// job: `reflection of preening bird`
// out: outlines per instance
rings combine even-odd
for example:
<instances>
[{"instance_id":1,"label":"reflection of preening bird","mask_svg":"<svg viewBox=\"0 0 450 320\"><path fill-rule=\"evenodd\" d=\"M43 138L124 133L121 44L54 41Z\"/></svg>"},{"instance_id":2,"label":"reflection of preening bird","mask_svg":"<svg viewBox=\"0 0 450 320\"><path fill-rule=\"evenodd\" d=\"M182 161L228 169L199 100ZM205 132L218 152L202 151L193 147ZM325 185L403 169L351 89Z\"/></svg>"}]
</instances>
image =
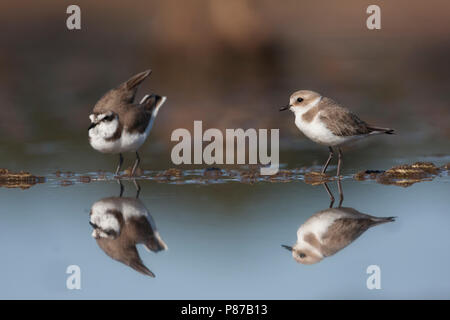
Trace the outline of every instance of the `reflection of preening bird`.
<instances>
[{"instance_id":1,"label":"reflection of preening bird","mask_svg":"<svg viewBox=\"0 0 450 320\"><path fill-rule=\"evenodd\" d=\"M139 199L133 198L110 197L100 200L93 204L90 214L90 223L94 229L92 235L96 240L100 248L110 257L127 265L141 273L154 277L154 274L143 264L136 247L137 244L144 244L145 248L156 253L162 250L166 250L167 246L161 238L157 230L153 220L148 211Z\"/></svg>"},{"instance_id":2,"label":"reflection of preening bird","mask_svg":"<svg viewBox=\"0 0 450 320\"><path fill-rule=\"evenodd\" d=\"M331 256L351 243L367 230L374 226L385 223L395 221L394 217L376 217L361 213L352 208L341 207L339 208L332 208L320 211L311 216L297 231L297 241L293 247L283 245L283 247L291 251L294 258L297 262L304 264L314 264L326 257Z\"/></svg>"},{"instance_id":3,"label":"reflection of preening bird","mask_svg":"<svg viewBox=\"0 0 450 320\"><path fill-rule=\"evenodd\" d=\"M120 85L116 88L109 91L97 102L90 117L91 123L89 130L89 142L93 148L103 153L112 153L119 154L119 164L116 171L116 175L119 172L123 161L122 152L136 152L136 161L130 175L134 175L136 169L139 164L140 159L137 151L145 141L149 134L159 110L167 98L153 94L144 96L140 103L133 102L139 85L150 75L151 70L147 70L136 75Z\"/></svg>"}]
</instances>

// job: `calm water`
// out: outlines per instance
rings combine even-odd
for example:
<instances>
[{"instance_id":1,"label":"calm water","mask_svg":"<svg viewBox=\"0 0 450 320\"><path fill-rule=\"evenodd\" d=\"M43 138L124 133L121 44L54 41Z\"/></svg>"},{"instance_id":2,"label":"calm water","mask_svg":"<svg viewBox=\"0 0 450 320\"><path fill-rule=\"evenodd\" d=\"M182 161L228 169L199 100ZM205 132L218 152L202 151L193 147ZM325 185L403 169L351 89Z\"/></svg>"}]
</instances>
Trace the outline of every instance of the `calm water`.
<instances>
[{"instance_id":1,"label":"calm water","mask_svg":"<svg viewBox=\"0 0 450 320\"><path fill-rule=\"evenodd\" d=\"M285 183L260 183L248 184L236 182L203 185L192 183L171 184L154 181L140 181L140 201L147 209L168 249L154 254L138 244L138 250L143 262L157 277L153 278L141 274L106 255L91 235L93 230L89 222L89 213L93 204L102 199L119 196L119 184L113 180L78 183L65 187L60 186L61 179L52 175L57 169L76 170L82 174L90 172L86 168L104 168L111 171L117 158L98 155L83 145L76 150L62 148L57 145L47 154L33 154L30 150L40 150L39 146L18 151L4 162L12 169L24 168L47 177L48 181L25 190L0 188L1 213L0 218L0 248L3 259L0 269L0 298L60 298L64 299L97 298L176 299L189 298L262 298L267 299L354 298L358 299L383 298L450 298L450 232L450 218L448 206L449 180L447 175L406 188L382 185L372 181L359 182L352 179L350 174L362 169L386 169L390 166L420 160L430 160L439 166L450 161L448 156L422 156L411 151L388 148L389 157L376 158L385 146L374 145L349 152L345 166L343 186L345 197L343 205L376 216L397 216L396 222L380 225L368 230L346 248L314 265L299 265L280 244L294 245L298 227L316 212L329 208L329 198L323 187L306 184L300 179ZM326 158L326 150L317 149L283 152L281 160L289 169L313 164ZM67 290L66 285L66 267L77 264L81 269L81 290ZM381 269L381 290L367 290L368 265L378 265ZM164 168L164 155L156 153L145 153L144 168ZM125 197L135 197L136 189L131 181L123 181ZM430 154L436 154L442 147L437 144ZM331 183L330 187L337 196L336 183ZM83 154L85 158L74 158L74 154Z\"/></svg>"}]
</instances>

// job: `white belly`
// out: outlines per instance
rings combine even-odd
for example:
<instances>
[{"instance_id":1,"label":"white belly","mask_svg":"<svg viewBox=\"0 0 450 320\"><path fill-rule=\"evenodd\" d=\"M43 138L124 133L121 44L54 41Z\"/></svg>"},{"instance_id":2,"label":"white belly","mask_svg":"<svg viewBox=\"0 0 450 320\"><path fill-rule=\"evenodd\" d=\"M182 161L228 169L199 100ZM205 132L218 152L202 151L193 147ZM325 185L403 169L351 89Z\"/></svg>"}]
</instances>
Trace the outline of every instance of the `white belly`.
<instances>
[{"instance_id":1,"label":"white belly","mask_svg":"<svg viewBox=\"0 0 450 320\"><path fill-rule=\"evenodd\" d=\"M133 152L137 151L142 145L145 141L148 136L150 129L148 125L144 133L135 133L129 134L126 130L122 130L122 133L120 138L116 140L109 141L105 139L101 132L95 130L96 128L89 130L90 143L93 148L103 153L112 153Z\"/></svg>"},{"instance_id":2,"label":"white belly","mask_svg":"<svg viewBox=\"0 0 450 320\"><path fill-rule=\"evenodd\" d=\"M333 134L333 132L328 129L324 123L320 121L318 115L310 122L305 122L301 116L296 116L295 123L296 125L303 134L316 143L328 146L338 146L357 139L363 136L340 136Z\"/></svg>"},{"instance_id":3,"label":"white belly","mask_svg":"<svg viewBox=\"0 0 450 320\"><path fill-rule=\"evenodd\" d=\"M345 212L334 209L328 209L319 212L310 217L297 231L297 236L299 240L302 239L305 234L312 233L316 236L319 241L322 241L323 236L327 231L330 226L338 219L346 217L353 217L353 216Z\"/></svg>"}]
</instances>

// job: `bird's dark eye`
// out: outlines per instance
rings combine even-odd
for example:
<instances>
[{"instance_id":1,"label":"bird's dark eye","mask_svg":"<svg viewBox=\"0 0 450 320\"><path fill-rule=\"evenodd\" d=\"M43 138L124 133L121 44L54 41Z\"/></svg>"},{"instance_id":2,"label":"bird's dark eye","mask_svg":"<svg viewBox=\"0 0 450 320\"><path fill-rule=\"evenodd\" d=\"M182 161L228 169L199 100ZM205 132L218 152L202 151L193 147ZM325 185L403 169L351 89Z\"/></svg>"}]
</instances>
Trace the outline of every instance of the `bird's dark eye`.
<instances>
[{"instance_id":1,"label":"bird's dark eye","mask_svg":"<svg viewBox=\"0 0 450 320\"><path fill-rule=\"evenodd\" d=\"M301 103L304 99L300 97L298 99L297 97L297 102Z\"/></svg>"},{"instance_id":2,"label":"bird's dark eye","mask_svg":"<svg viewBox=\"0 0 450 320\"><path fill-rule=\"evenodd\" d=\"M117 233L112 229L107 229L103 231L109 236L113 236Z\"/></svg>"},{"instance_id":3,"label":"bird's dark eye","mask_svg":"<svg viewBox=\"0 0 450 320\"><path fill-rule=\"evenodd\" d=\"M105 121L112 121L114 119L114 115L110 114L112 115L109 115L103 118L102 120Z\"/></svg>"},{"instance_id":4,"label":"bird's dark eye","mask_svg":"<svg viewBox=\"0 0 450 320\"><path fill-rule=\"evenodd\" d=\"M300 253L299 256L300 258L304 258L307 256L303 253Z\"/></svg>"}]
</instances>

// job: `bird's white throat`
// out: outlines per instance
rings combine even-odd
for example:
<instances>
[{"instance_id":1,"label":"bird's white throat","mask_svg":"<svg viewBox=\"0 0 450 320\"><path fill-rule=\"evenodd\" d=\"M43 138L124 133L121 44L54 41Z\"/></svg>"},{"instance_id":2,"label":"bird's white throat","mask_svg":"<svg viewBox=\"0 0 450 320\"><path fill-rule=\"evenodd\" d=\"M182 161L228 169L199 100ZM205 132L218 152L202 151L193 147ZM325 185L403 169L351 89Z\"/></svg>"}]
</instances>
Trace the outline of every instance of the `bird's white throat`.
<instances>
[{"instance_id":1,"label":"bird's white throat","mask_svg":"<svg viewBox=\"0 0 450 320\"><path fill-rule=\"evenodd\" d=\"M95 238L101 237L104 238L108 238L108 235L102 230L113 230L117 233L121 232L120 231L120 226L119 222L116 217L112 214L107 211L116 209L113 204L100 201L92 205L90 221L95 224L101 228L101 230L95 229L91 235Z\"/></svg>"},{"instance_id":2,"label":"bird's white throat","mask_svg":"<svg viewBox=\"0 0 450 320\"><path fill-rule=\"evenodd\" d=\"M89 136L92 138L100 138L107 139L112 137L115 133L119 126L119 120L116 118L110 121L101 121L101 118L102 119L107 115L105 114L97 115L97 117L92 114L88 117L90 118L92 123L95 123L95 121L100 121L97 125L93 128L89 130Z\"/></svg>"},{"instance_id":3,"label":"bird's white throat","mask_svg":"<svg viewBox=\"0 0 450 320\"><path fill-rule=\"evenodd\" d=\"M290 107L290 109L293 113L294 112L296 118L299 117L303 116L304 114L313 108L317 106L322 99L322 96L321 96L319 97L318 97L309 103L308 105L300 107L293 107L295 106Z\"/></svg>"},{"instance_id":4,"label":"bird's white throat","mask_svg":"<svg viewBox=\"0 0 450 320\"><path fill-rule=\"evenodd\" d=\"M144 133L130 133L124 128L123 128L119 139L111 139L119 128L119 120L116 118L110 121L102 121L93 128L89 130L90 143L93 148L101 152L106 153L133 152L137 150L145 141L151 129L152 122L149 123Z\"/></svg>"}]
</instances>

